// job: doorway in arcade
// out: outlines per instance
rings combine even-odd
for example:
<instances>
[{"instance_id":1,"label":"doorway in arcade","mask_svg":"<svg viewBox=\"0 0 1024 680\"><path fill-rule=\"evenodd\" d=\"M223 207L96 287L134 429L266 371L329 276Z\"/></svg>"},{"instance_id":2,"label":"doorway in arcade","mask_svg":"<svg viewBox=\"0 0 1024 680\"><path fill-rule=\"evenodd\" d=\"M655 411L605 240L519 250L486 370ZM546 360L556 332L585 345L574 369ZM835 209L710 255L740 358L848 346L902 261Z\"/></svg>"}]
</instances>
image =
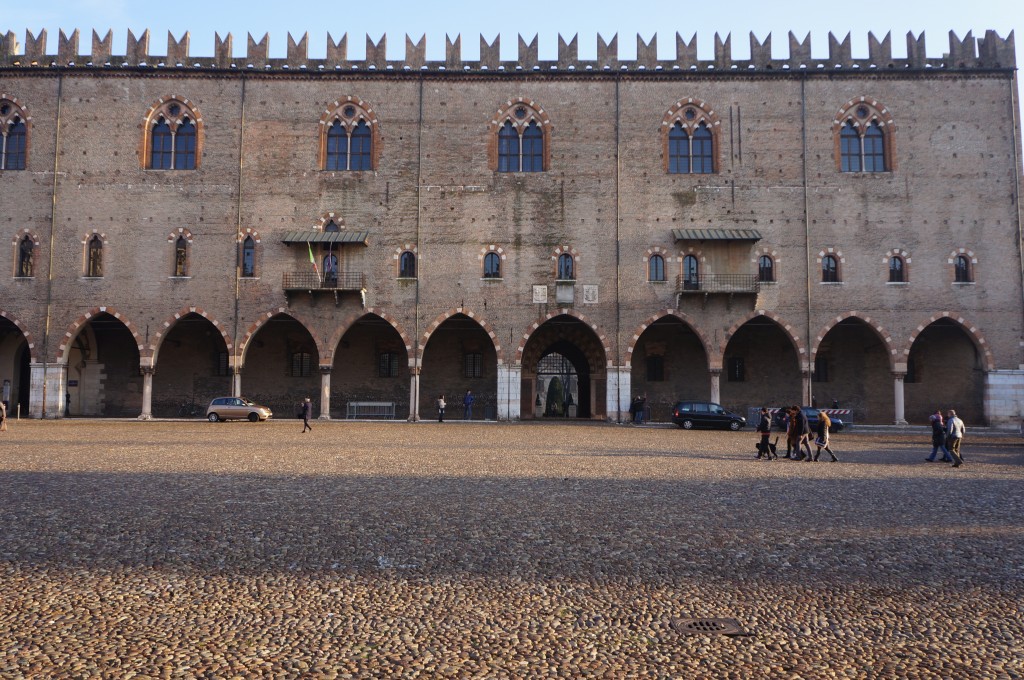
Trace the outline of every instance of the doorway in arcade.
<instances>
[{"instance_id":1,"label":"doorway in arcade","mask_svg":"<svg viewBox=\"0 0 1024 680\"><path fill-rule=\"evenodd\" d=\"M521 417L527 419L546 417L605 418L607 411L607 366L605 350L599 338L586 323L570 315L559 315L545 322L532 333L522 352Z\"/></svg>"},{"instance_id":2,"label":"doorway in arcade","mask_svg":"<svg viewBox=\"0 0 1024 680\"><path fill-rule=\"evenodd\" d=\"M27 340L21 330L5 317L0 316L0 384L2 384L2 399L7 402L8 412L11 417L17 417L19 410L23 417L29 414L30 380L30 353Z\"/></svg>"}]
</instances>

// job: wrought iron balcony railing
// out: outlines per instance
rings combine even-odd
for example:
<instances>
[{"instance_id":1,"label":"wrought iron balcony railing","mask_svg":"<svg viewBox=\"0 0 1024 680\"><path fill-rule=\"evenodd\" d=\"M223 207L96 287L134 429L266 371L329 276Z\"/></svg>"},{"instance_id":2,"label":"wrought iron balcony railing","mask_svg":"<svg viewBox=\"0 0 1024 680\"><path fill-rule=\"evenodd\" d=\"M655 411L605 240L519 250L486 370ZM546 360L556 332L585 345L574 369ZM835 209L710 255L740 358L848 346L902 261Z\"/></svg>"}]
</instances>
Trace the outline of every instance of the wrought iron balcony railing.
<instances>
[{"instance_id":1,"label":"wrought iron balcony railing","mask_svg":"<svg viewBox=\"0 0 1024 680\"><path fill-rule=\"evenodd\" d=\"M677 279L677 292L684 293L759 293L759 283L757 275L737 274L704 274L695 278L679 275Z\"/></svg>"},{"instance_id":2,"label":"wrought iron balcony railing","mask_svg":"<svg viewBox=\"0 0 1024 680\"><path fill-rule=\"evenodd\" d=\"M319 276L314 272L284 272L282 286L285 291L309 291L313 290L358 291L365 288L365 275L361 272L339 272L335 274L326 274Z\"/></svg>"}]
</instances>

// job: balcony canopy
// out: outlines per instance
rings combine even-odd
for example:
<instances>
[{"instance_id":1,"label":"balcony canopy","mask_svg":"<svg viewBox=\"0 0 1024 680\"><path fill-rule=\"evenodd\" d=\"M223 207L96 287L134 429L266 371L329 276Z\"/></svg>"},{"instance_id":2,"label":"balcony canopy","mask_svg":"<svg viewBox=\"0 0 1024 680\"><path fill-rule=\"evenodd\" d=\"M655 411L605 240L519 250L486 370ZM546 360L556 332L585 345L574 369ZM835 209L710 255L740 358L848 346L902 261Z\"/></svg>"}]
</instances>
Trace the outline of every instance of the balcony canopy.
<instances>
[{"instance_id":1,"label":"balcony canopy","mask_svg":"<svg viewBox=\"0 0 1024 680\"><path fill-rule=\"evenodd\" d=\"M759 231L751 229L672 229L675 241L705 241L709 240L726 241L759 241L762 237Z\"/></svg>"},{"instance_id":2,"label":"balcony canopy","mask_svg":"<svg viewBox=\"0 0 1024 680\"><path fill-rule=\"evenodd\" d=\"M319 244L352 243L360 243L368 246L369 231L361 231L342 230L334 231L306 230L294 230L286 233L282 240L284 244L301 243Z\"/></svg>"}]
</instances>

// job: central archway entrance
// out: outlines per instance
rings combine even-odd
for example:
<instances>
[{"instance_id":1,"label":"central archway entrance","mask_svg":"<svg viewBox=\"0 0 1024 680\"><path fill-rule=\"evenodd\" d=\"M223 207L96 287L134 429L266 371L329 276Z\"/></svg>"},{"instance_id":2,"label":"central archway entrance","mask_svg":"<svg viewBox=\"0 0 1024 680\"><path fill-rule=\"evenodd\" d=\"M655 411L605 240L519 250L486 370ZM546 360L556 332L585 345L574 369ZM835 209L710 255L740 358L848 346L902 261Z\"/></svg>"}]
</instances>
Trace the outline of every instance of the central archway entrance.
<instances>
[{"instance_id":1,"label":"central archway entrance","mask_svg":"<svg viewBox=\"0 0 1024 680\"><path fill-rule=\"evenodd\" d=\"M569 315L559 315L545 322L532 333L523 350L522 359L521 418L602 418L606 416L607 369L604 347L592 329L582 321Z\"/></svg>"}]
</instances>

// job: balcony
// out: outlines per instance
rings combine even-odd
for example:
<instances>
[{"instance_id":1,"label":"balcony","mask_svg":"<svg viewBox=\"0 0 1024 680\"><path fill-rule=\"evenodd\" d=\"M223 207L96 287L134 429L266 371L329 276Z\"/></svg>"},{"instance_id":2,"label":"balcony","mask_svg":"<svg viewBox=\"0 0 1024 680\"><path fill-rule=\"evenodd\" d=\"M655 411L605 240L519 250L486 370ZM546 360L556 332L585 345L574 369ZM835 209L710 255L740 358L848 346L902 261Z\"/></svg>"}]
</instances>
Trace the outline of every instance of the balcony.
<instances>
[{"instance_id":1,"label":"balcony","mask_svg":"<svg viewBox=\"0 0 1024 680\"><path fill-rule=\"evenodd\" d=\"M360 291L365 288L365 273L346 271L331 275L318 276L316 272L306 271L304 272L287 272L283 273L282 287L285 292L310 291Z\"/></svg>"},{"instance_id":2,"label":"balcony","mask_svg":"<svg viewBox=\"0 0 1024 680\"><path fill-rule=\"evenodd\" d=\"M756 275L738 274L706 274L695 277L677 276L677 292L681 294L701 293L706 294L727 294L742 293L757 294L759 290L759 282Z\"/></svg>"}]
</instances>

